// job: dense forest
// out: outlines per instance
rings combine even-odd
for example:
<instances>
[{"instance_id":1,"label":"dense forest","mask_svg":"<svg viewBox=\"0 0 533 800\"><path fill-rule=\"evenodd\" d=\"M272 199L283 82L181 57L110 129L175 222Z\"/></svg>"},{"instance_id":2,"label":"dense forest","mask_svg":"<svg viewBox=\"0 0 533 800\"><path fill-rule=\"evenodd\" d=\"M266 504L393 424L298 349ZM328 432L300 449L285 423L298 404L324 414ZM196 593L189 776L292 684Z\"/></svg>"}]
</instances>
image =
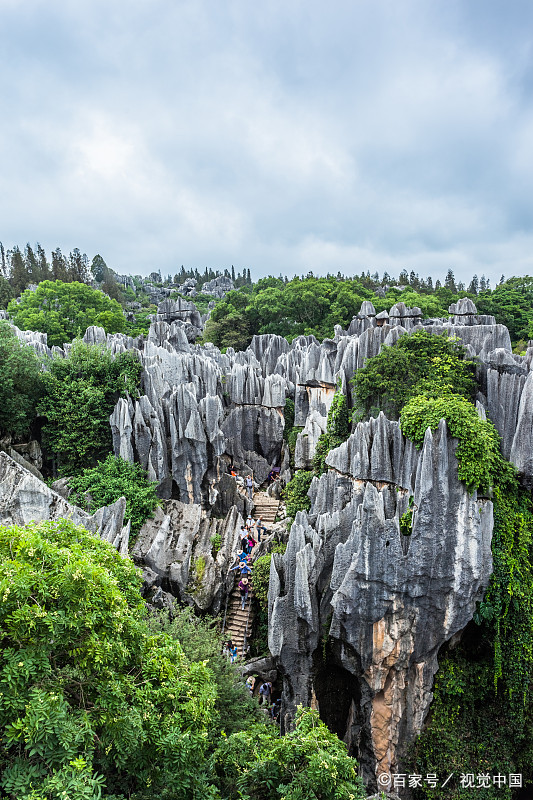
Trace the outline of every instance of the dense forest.
<instances>
[{"instance_id":1,"label":"dense forest","mask_svg":"<svg viewBox=\"0 0 533 800\"><path fill-rule=\"evenodd\" d=\"M300 708L292 730L283 733L249 695L237 669L221 655L220 618L199 619L186 607L161 612L144 604L140 572L108 543L66 520L0 527L0 622L3 644L0 667L1 789L6 800L58 800L62 798L129 800L216 798L223 800L356 800L367 795L345 746L311 708ZM188 280L195 283L205 326L199 344L211 342L223 350L245 350L254 335L315 336L319 342L335 335L335 325L346 331L366 300L380 313L399 303L419 308L422 320L447 319L450 305L465 297L474 299L478 312L508 327L515 355L523 355L533 334L533 277L504 278L492 289L484 276L461 285L450 269L443 283L405 271L396 279L376 274L252 278L249 270L180 270L166 277L118 276L99 255L90 260L76 248L66 257L58 247L49 259L41 246L5 250L0 244L0 309L8 309L0 323L0 450L33 440L42 450L42 474L48 482L68 477L72 503L91 512L125 497L132 544L144 524L161 505L157 483L140 464L115 455L109 419L118 401L131 402L140 398L142 365L134 348L112 353L108 347L82 341L88 326L143 339L157 310L157 290L168 289L167 298L197 301L182 290ZM283 410L284 442L290 457L291 477L282 493L290 523L311 506L310 483L327 473L326 457L348 439L358 425L385 413L420 450L428 429L436 431L443 418L457 443L458 479L472 492L494 503L493 576L459 645L441 650L432 708L424 731L413 743L404 764L404 773L521 773L531 781L533 654L533 503L529 487L502 453L500 435L492 422L479 414L475 404L482 388L480 364L457 339L418 330L384 346L357 371L347 388L338 383L309 469L295 468L295 446L304 426L295 424L295 399L287 397ZM268 579L272 557L284 552L286 543L279 542L256 562L257 654L269 655L266 643ZM71 345L59 354L40 352L15 332L12 323L20 330L46 333L49 347ZM220 298L202 294L202 286L220 277L230 278L234 287ZM413 792L416 799L455 798L454 791L426 785ZM478 797L513 797L508 785L475 789ZM399 521L402 536L412 535L413 499ZM326 631L321 642L324 655L330 645Z\"/></svg>"}]
</instances>

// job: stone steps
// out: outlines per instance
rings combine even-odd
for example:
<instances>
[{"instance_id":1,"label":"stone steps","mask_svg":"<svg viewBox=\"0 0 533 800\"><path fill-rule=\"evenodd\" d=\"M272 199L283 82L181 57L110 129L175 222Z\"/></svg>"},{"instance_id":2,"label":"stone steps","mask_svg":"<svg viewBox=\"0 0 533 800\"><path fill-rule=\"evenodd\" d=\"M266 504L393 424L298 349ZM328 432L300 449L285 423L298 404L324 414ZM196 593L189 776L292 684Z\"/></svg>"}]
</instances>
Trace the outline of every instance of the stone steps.
<instances>
[{"instance_id":1,"label":"stone steps","mask_svg":"<svg viewBox=\"0 0 533 800\"><path fill-rule=\"evenodd\" d=\"M244 610L241 609L241 601L237 577L235 579L235 583L228 601L226 613L226 622L224 628L224 634L229 638L231 633L233 644L237 646L238 657L242 659L245 634L248 638L252 629L254 616L251 601L253 594L253 571L252 573L252 587L249 592L248 599ZM254 496L254 519L260 518L267 528L275 522L280 503L263 492L257 492Z\"/></svg>"}]
</instances>

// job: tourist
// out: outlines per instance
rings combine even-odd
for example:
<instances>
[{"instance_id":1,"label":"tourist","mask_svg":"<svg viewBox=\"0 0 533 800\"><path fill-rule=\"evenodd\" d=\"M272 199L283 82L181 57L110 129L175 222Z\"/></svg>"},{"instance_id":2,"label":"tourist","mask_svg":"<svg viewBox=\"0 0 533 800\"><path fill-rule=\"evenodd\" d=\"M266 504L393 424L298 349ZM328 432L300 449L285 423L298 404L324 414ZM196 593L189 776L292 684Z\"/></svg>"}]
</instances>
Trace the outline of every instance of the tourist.
<instances>
[{"instance_id":1,"label":"tourist","mask_svg":"<svg viewBox=\"0 0 533 800\"><path fill-rule=\"evenodd\" d=\"M264 704L268 706L270 702L272 688L272 684L268 681L264 681L259 690L259 695L260 697L259 702L260 706Z\"/></svg>"},{"instance_id":2,"label":"tourist","mask_svg":"<svg viewBox=\"0 0 533 800\"><path fill-rule=\"evenodd\" d=\"M248 475L245 480L245 484L249 500L253 500L253 480L252 476Z\"/></svg>"},{"instance_id":3,"label":"tourist","mask_svg":"<svg viewBox=\"0 0 533 800\"><path fill-rule=\"evenodd\" d=\"M252 676L252 675L247 678L246 683L250 692L251 695L253 695L254 688L256 679L255 676Z\"/></svg>"},{"instance_id":4,"label":"tourist","mask_svg":"<svg viewBox=\"0 0 533 800\"><path fill-rule=\"evenodd\" d=\"M249 582L247 577L242 577L238 585L241 597L241 610L244 610L247 598L248 598L249 586Z\"/></svg>"},{"instance_id":5,"label":"tourist","mask_svg":"<svg viewBox=\"0 0 533 800\"><path fill-rule=\"evenodd\" d=\"M232 663L232 664L236 662L238 653L237 652L237 647L238 646L234 645L230 648L230 663Z\"/></svg>"}]
</instances>

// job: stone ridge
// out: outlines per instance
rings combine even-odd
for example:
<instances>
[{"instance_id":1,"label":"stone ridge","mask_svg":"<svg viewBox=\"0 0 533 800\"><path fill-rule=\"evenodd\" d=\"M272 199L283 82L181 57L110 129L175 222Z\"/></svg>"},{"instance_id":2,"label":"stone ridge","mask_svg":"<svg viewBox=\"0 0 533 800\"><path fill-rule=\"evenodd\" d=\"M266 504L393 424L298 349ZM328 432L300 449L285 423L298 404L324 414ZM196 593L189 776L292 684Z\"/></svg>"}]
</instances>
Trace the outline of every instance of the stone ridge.
<instances>
[{"instance_id":1,"label":"stone ridge","mask_svg":"<svg viewBox=\"0 0 533 800\"><path fill-rule=\"evenodd\" d=\"M439 648L468 624L491 576L492 502L469 493L457 477L456 441L449 436L444 419L435 433L428 430L420 453L401 435L397 424L381 418L360 424L347 442L329 455L328 462L334 468L314 481L310 491L312 506L309 513L299 512L291 529L286 553L272 558L269 597L269 646L284 676L284 705L289 725L297 704L316 703L330 724L340 730L351 751L358 753L366 782L373 786L380 772L395 773L407 744L420 732L432 697L432 688ZM336 708L331 708L322 676L333 671L343 675L342 687L350 687L350 676L357 678L358 692L340 688ZM399 517L407 510L409 496L415 501L411 536L400 534Z\"/></svg>"}]
</instances>

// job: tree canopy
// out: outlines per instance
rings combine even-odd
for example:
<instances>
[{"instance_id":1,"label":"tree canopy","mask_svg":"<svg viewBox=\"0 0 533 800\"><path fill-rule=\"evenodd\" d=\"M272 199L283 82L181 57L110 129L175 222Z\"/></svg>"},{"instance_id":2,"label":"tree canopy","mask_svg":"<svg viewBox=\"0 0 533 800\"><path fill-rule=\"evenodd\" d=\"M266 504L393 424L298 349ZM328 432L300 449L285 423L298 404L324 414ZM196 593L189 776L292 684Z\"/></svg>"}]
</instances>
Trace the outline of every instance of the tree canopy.
<instances>
[{"instance_id":1,"label":"tree canopy","mask_svg":"<svg viewBox=\"0 0 533 800\"><path fill-rule=\"evenodd\" d=\"M142 577L129 558L121 558L111 545L66 519L20 527L0 527L0 634L3 646L0 656L0 784L3 791L18 800L101 800L297 800L304 797L319 800L361 800L366 796L344 744L324 726L315 711L300 708L294 731L280 738L278 729L259 713L231 665L221 659L218 637L209 634L206 624L192 619L190 611L181 612L172 623L147 617L140 592Z\"/></svg>"},{"instance_id":2,"label":"tree canopy","mask_svg":"<svg viewBox=\"0 0 533 800\"><path fill-rule=\"evenodd\" d=\"M466 349L458 340L441 335L435 335L424 330L401 336L393 346L383 346L379 354L367 361L364 367L356 372L353 381L356 409L365 414L376 413L382 410L391 418L398 418L403 407L408 400L422 394L438 395L444 393L453 393L472 399L476 389L474 362L466 358Z\"/></svg>"},{"instance_id":3,"label":"tree canopy","mask_svg":"<svg viewBox=\"0 0 533 800\"><path fill-rule=\"evenodd\" d=\"M104 459L112 449L111 429L108 421L118 398L128 393L135 396L142 366L131 351L114 356L106 346L87 345L78 339L73 344L66 358L56 357L49 360L43 379L44 395L37 410L46 420L43 429L43 441L48 454L54 456L61 474L72 476Z\"/></svg>"},{"instance_id":4,"label":"tree canopy","mask_svg":"<svg viewBox=\"0 0 533 800\"><path fill-rule=\"evenodd\" d=\"M28 432L31 423L35 416L35 406L42 392L41 369L40 361L33 348L19 341L12 327L5 320L0 320L0 434L4 433L18 435Z\"/></svg>"},{"instance_id":5,"label":"tree canopy","mask_svg":"<svg viewBox=\"0 0 533 800\"><path fill-rule=\"evenodd\" d=\"M8 309L15 323L20 329L37 331L48 333L48 344L60 346L71 341L76 336L84 333L87 327L93 325L102 326L107 333L122 332L125 327L125 318L120 304L103 293L77 281L70 283L55 281L42 281L34 291L26 290L22 295L20 303L13 301L9 304Z\"/></svg>"},{"instance_id":6,"label":"tree canopy","mask_svg":"<svg viewBox=\"0 0 533 800\"><path fill-rule=\"evenodd\" d=\"M105 460L97 463L95 467L86 469L70 479L69 484L74 493L70 499L75 504L92 512L103 506L115 503L121 496L126 498L125 520L131 522L131 535L136 535L148 517L152 516L154 510L158 503L155 482L149 482L146 472L139 463L132 463L109 454Z\"/></svg>"}]
</instances>

